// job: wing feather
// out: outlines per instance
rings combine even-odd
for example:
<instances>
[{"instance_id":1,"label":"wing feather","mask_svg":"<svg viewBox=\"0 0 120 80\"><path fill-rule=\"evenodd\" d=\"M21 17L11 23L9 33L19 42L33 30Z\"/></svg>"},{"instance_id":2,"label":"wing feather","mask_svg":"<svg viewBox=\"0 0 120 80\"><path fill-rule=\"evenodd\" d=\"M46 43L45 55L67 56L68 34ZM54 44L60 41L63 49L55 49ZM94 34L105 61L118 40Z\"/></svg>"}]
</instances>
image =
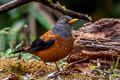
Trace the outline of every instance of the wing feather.
<instances>
[{"instance_id":1,"label":"wing feather","mask_svg":"<svg viewBox=\"0 0 120 80\"><path fill-rule=\"evenodd\" d=\"M34 41L33 41L31 45L27 47L13 52L13 53L24 52L31 52L43 50L49 48L55 43L55 39L51 39L47 41L43 41L45 40L38 38Z\"/></svg>"}]
</instances>

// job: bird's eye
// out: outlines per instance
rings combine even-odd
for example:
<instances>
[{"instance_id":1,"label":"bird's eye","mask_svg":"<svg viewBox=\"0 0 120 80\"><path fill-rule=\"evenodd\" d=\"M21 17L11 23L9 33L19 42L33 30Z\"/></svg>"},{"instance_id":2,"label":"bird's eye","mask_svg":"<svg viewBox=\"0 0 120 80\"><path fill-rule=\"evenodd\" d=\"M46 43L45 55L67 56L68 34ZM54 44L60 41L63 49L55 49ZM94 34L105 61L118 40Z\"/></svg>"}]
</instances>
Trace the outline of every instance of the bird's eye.
<instances>
[{"instance_id":1,"label":"bird's eye","mask_svg":"<svg viewBox=\"0 0 120 80\"><path fill-rule=\"evenodd\" d=\"M66 22L68 21L64 18L63 21Z\"/></svg>"}]
</instances>

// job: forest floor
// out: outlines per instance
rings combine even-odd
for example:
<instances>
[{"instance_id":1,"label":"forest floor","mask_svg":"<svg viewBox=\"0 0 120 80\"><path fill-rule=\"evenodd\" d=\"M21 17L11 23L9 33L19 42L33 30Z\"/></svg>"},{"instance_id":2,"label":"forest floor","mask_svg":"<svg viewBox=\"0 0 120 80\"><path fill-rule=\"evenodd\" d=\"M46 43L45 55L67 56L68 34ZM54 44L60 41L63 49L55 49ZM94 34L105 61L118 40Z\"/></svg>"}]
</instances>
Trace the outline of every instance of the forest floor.
<instances>
[{"instance_id":1,"label":"forest floor","mask_svg":"<svg viewBox=\"0 0 120 80\"><path fill-rule=\"evenodd\" d=\"M118 70L114 73L112 69L113 68L107 70L103 70L94 65L92 65L88 67L74 67L73 69L73 66L69 66L69 68L65 70L65 68L67 65L65 64L61 66L64 70L59 71L57 70L55 65L53 64L48 64L48 70L47 72L45 64L41 61L36 61L33 59L29 59L31 60L27 61L20 59L8 59L0 58L0 78L3 80L48 80L46 79L51 80L51 79L54 80L74 80L72 79L77 80L79 79L84 80L106 80L104 79L108 80L112 79L113 80L118 78L119 80L120 78L120 73L119 75L120 71L120 70ZM76 65L78 65L77 63Z\"/></svg>"}]
</instances>

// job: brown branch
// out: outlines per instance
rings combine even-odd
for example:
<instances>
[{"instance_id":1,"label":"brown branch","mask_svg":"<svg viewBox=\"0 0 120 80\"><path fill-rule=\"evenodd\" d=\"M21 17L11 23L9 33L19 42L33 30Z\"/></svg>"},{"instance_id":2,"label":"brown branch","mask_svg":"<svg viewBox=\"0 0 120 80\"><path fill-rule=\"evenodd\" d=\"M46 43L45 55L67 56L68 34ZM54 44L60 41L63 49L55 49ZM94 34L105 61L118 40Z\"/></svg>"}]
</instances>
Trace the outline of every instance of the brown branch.
<instances>
[{"instance_id":1,"label":"brown branch","mask_svg":"<svg viewBox=\"0 0 120 80\"><path fill-rule=\"evenodd\" d=\"M60 12L66 15L68 15L72 17L75 17L89 21L91 21L91 19L88 15L80 13L67 9L62 8L62 6L57 4L52 4L47 1L47 0L14 0L12 1L0 6L0 14L1 14L13 9L25 4L26 4L33 1L37 1L38 3L38 1L47 6Z\"/></svg>"},{"instance_id":2,"label":"brown branch","mask_svg":"<svg viewBox=\"0 0 120 80\"><path fill-rule=\"evenodd\" d=\"M62 8L62 6L58 4L51 4L47 1L45 0L43 0L40 2L47 6L61 12L62 13L66 15L68 15L72 17L76 17L82 19L89 21L91 21L91 17L90 17L86 14L79 13L71 10Z\"/></svg>"},{"instance_id":3,"label":"brown branch","mask_svg":"<svg viewBox=\"0 0 120 80\"><path fill-rule=\"evenodd\" d=\"M12 1L0 6L0 14L4 13L15 8L19 7L20 6L28 3L33 1L35 0L14 0Z\"/></svg>"}]
</instances>

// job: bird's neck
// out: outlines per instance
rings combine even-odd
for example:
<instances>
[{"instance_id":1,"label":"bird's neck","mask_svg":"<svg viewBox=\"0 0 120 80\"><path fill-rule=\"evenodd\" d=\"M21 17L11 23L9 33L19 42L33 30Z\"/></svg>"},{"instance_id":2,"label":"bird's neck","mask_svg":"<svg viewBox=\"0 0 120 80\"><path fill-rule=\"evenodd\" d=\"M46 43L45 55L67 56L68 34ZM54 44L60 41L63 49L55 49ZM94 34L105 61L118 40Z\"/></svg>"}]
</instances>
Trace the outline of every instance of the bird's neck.
<instances>
[{"instance_id":1,"label":"bird's neck","mask_svg":"<svg viewBox=\"0 0 120 80\"><path fill-rule=\"evenodd\" d=\"M71 28L64 27L63 25L63 27L57 26L59 27L54 27L52 30L52 34L56 34L59 35L64 38L68 38L72 37L71 30Z\"/></svg>"}]
</instances>

